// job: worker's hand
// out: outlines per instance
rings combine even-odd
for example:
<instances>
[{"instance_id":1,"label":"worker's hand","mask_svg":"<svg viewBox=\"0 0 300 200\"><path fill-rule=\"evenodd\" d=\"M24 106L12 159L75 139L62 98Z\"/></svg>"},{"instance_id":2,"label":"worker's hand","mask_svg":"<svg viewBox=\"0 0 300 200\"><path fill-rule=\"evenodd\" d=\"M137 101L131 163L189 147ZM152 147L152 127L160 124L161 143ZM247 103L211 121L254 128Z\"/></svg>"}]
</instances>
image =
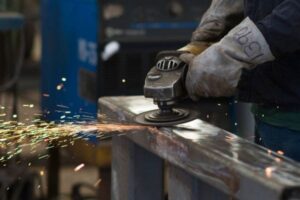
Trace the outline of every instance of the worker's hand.
<instances>
[{"instance_id":1,"label":"worker's hand","mask_svg":"<svg viewBox=\"0 0 300 200\"><path fill-rule=\"evenodd\" d=\"M259 64L275 59L263 35L253 22L248 17L245 20L233 29L219 42L214 44L201 54L197 56L191 61L186 79L186 87L189 94L192 99L196 100L200 97L213 97L230 96L234 94L239 81L242 69L250 69Z\"/></svg>"},{"instance_id":2,"label":"worker's hand","mask_svg":"<svg viewBox=\"0 0 300 200\"><path fill-rule=\"evenodd\" d=\"M188 64L190 64L190 63L196 55L198 55L205 51L211 44L212 43L206 42L197 42L195 41L190 43L184 47L178 50L178 51L183 52L179 57L182 61Z\"/></svg>"},{"instance_id":3,"label":"worker's hand","mask_svg":"<svg viewBox=\"0 0 300 200\"><path fill-rule=\"evenodd\" d=\"M216 42L218 41L231 30L231 29L242 21L244 17L244 0L213 0L209 8L203 16L200 23L198 27L194 32L191 41L196 41L201 42L199 41L210 42Z\"/></svg>"},{"instance_id":4,"label":"worker's hand","mask_svg":"<svg viewBox=\"0 0 300 200\"><path fill-rule=\"evenodd\" d=\"M181 60L187 64L190 65L192 60L197 56L191 53L184 53L179 56L180 60Z\"/></svg>"},{"instance_id":5,"label":"worker's hand","mask_svg":"<svg viewBox=\"0 0 300 200\"><path fill-rule=\"evenodd\" d=\"M203 48L203 44L206 43L206 48L211 44L218 41L231 29L235 26L240 22L241 22L244 16L243 12L244 10L244 0L213 0L209 8L203 16L200 23L198 27L194 32L192 36L190 45L195 46L201 46L198 48ZM188 50L186 51L191 53L185 53L180 56L180 59L189 64L193 59L199 52L195 53Z\"/></svg>"}]
</instances>

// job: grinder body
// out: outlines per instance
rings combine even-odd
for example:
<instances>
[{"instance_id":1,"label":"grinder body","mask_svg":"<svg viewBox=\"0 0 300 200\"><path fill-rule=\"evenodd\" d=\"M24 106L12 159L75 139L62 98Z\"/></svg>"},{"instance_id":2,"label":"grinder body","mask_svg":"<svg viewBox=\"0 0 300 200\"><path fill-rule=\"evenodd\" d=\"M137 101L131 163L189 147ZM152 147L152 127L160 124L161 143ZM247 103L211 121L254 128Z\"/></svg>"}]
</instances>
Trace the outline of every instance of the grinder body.
<instances>
[{"instance_id":1,"label":"grinder body","mask_svg":"<svg viewBox=\"0 0 300 200\"><path fill-rule=\"evenodd\" d=\"M152 98L155 104L157 104L159 109L154 111L150 111L137 116L136 118L136 122L147 125L163 126L174 125L189 121L194 119L198 116L194 111L190 111L183 109L175 108L179 102L187 97L187 93L185 87L185 79L188 68L188 64L184 62L180 59L180 55L187 53L197 55L204 51L210 44L206 43L194 42L176 51L166 51L160 52L157 56L156 61L156 65L151 69L147 75L145 80L144 91L144 96L147 98Z\"/></svg>"},{"instance_id":2,"label":"grinder body","mask_svg":"<svg viewBox=\"0 0 300 200\"><path fill-rule=\"evenodd\" d=\"M186 63L182 62L179 58L182 52L176 51L178 52L167 52L167 51L159 54L157 58L156 66L153 67L146 76L144 88L144 96L147 98L153 98L154 102L160 105L164 103L168 105L172 105L182 98L184 98L186 95L184 84L185 75L188 67Z\"/></svg>"},{"instance_id":3,"label":"grinder body","mask_svg":"<svg viewBox=\"0 0 300 200\"><path fill-rule=\"evenodd\" d=\"M188 69L188 65L179 58L181 54L189 53L195 55L201 54L204 50L210 46L210 43L202 42L193 42L180 49L176 51L166 51L160 52L157 56L156 61L156 65L151 69L147 75L145 80L144 91L144 96L147 98L152 98L159 106L163 102L169 105L174 104L182 99L186 96L185 83L185 79L186 73Z\"/></svg>"}]
</instances>

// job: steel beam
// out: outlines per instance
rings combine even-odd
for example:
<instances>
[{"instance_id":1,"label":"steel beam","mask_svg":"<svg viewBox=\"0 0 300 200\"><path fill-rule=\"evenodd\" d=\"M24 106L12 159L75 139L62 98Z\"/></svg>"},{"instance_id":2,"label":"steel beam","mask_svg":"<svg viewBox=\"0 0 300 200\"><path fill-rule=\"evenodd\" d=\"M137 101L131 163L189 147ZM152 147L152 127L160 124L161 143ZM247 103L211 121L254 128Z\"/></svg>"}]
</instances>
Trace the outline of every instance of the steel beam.
<instances>
[{"instance_id":1,"label":"steel beam","mask_svg":"<svg viewBox=\"0 0 300 200\"><path fill-rule=\"evenodd\" d=\"M123 136L133 142L137 145L154 154L195 177L204 183L209 185L233 198L249 200L284 199L297 199L300 189L300 165L293 161L259 146L217 127L198 119L197 120L184 124L171 127L161 128L148 127L145 131L134 131ZM99 99L99 108L101 113L120 123L132 123L135 115L155 108L151 100L147 100L140 96L132 97L107 97Z\"/></svg>"}]
</instances>

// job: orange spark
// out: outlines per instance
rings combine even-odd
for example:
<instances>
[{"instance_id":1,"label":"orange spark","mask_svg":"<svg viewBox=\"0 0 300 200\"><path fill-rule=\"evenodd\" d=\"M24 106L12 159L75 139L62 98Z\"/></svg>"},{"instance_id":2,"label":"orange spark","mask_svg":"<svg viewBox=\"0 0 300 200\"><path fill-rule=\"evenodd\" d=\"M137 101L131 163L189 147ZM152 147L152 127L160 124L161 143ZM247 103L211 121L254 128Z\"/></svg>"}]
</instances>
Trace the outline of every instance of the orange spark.
<instances>
[{"instance_id":1,"label":"orange spark","mask_svg":"<svg viewBox=\"0 0 300 200\"><path fill-rule=\"evenodd\" d=\"M280 150L276 152L280 155L284 155L284 152Z\"/></svg>"},{"instance_id":2,"label":"orange spark","mask_svg":"<svg viewBox=\"0 0 300 200\"><path fill-rule=\"evenodd\" d=\"M77 172L83 168L84 166L85 168L85 164L83 163L74 168L74 171Z\"/></svg>"},{"instance_id":3,"label":"orange spark","mask_svg":"<svg viewBox=\"0 0 300 200\"><path fill-rule=\"evenodd\" d=\"M62 84L58 84L60 85L57 85L56 89L59 90L60 90L65 86Z\"/></svg>"},{"instance_id":4,"label":"orange spark","mask_svg":"<svg viewBox=\"0 0 300 200\"><path fill-rule=\"evenodd\" d=\"M103 179L99 179L94 183L94 187L98 187L102 180Z\"/></svg>"},{"instance_id":5,"label":"orange spark","mask_svg":"<svg viewBox=\"0 0 300 200\"><path fill-rule=\"evenodd\" d=\"M272 177L272 173L277 169L274 167L268 167L265 169L265 173L268 178L271 178Z\"/></svg>"}]
</instances>

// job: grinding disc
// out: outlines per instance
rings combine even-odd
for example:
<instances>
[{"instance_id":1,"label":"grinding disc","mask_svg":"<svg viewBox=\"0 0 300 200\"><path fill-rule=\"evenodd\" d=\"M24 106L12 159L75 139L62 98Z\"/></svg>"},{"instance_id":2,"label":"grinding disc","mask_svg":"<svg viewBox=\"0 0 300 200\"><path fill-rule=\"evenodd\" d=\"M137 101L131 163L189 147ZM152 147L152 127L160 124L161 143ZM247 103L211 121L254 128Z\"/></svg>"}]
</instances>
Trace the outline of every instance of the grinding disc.
<instances>
[{"instance_id":1,"label":"grinding disc","mask_svg":"<svg viewBox=\"0 0 300 200\"><path fill-rule=\"evenodd\" d=\"M194 120L198 118L198 114L196 111L192 111L184 109L174 109L174 116L172 117L167 118L164 116L160 116L156 114L159 113L159 110L154 110L143 113L136 116L134 120L138 123L143 125L156 126L160 127L165 126L171 126L180 124L188 122Z\"/></svg>"}]
</instances>

